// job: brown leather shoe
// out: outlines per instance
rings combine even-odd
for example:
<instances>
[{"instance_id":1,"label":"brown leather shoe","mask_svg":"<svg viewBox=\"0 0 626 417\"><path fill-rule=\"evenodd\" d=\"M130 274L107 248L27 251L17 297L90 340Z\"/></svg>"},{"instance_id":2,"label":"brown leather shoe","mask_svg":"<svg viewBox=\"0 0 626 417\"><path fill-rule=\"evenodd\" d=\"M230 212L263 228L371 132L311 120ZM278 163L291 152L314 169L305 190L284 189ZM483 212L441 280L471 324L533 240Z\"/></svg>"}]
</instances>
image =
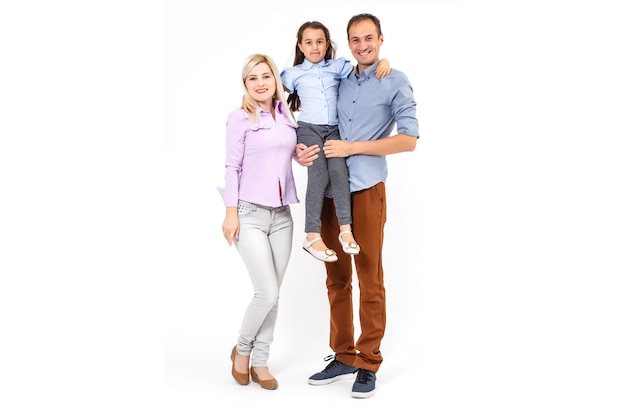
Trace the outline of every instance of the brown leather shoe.
<instances>
[{"instance_id":1,"label":"brown leather shoe","mask_svg":"<svg viewBox=\"0 0 626 417\"><path fill-rule=\"evenodd\" d=\"M249 383L249 373L243 373L236 371L235 366L235 358L237 355L236 346L234 346L231 353L232 369L232 375L236 382L240 384L241 385L248 385Z\"/></svg>"},{"instance_id":2,"label":"brown leather shoe","mask_svg":"<svg viewBox=\"0 0 626 417\"><path fill-rule=\"evenodd\" d=\"M252 366L250 369L250 372L252 381L259 383L262 388L270 390L274 390L278 387L278 383L276 379L274 378L267 380L260 380L256 372Z\"/></svg>"}]
</instances>

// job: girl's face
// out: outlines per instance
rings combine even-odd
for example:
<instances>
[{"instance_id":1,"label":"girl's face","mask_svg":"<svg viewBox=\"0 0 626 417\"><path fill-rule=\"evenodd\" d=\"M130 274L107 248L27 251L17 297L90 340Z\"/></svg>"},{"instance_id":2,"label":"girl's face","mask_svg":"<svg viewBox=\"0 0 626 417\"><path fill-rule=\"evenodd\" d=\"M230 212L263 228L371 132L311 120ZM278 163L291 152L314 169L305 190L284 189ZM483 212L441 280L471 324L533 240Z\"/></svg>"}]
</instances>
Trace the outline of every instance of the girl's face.
<instances>
[{"instance_id":1,"label":"girl's face","mask_svg":"<svg viewBox=\"0 0 626 417\"><path fill-rule=\"evenodd\" d=\"M245 85L247 90L251 97L261 104L271 104L274 95L276 91L276 80L268 64L263 62L254 66L245 79Z\"/></svg>"},{"instance_id":2,"label":"girl's face","mask_svg":"<svg viewBox=\"0 0 626 417\"><path fill-rule=\"evenodd\" d=\"M307 28L303 31L302 40L298 45L299 48L302 52L307 60L312 63L317 63L323 60L327 51L328 43L323 30Z\"/></svg>"}]
</instances>

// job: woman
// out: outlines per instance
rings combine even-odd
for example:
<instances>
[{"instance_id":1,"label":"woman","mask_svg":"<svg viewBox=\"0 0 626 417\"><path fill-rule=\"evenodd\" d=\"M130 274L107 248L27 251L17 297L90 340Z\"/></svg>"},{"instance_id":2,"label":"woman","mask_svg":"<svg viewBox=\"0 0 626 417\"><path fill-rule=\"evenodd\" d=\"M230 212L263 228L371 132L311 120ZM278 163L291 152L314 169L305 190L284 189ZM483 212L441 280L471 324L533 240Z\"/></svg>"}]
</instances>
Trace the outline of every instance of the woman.
<instances>
[{"instance_id":1,"label":"woman","mask_svg":"<svg viewBox=\"0 0 626 417\"><path fill-rule=\"evenodd\" d=\"M276 65L267 55L253 54L245 60L242 72L242 79L246 98L255 104L256 111L251 114L240 108L233 110L228 116L226 134L226 161L225 188L219 188L227 210L222 227L224 236L229 245L234 243L248 271L255 293L244 314L238 340L231 353L232 375L239 384L247 386L250 378L266 389L277 389L278 383L268 370L268 359L277 317L279 292L288 263L292 247L293 223L289 205L299 202L292 170L292 161L295 155L297 124L283 96L283 87Z\"/></svg>"}]
</instances>

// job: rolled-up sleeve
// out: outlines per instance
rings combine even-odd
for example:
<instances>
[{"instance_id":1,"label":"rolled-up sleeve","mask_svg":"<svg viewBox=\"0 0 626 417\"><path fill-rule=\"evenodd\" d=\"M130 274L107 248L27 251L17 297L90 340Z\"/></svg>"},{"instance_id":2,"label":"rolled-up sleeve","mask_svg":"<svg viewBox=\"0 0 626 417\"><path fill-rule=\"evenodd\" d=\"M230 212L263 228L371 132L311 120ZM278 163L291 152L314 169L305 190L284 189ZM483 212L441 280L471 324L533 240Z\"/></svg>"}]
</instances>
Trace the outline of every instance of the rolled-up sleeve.
<instances>
[{"instance_id":1,"label":"rolled-up sleeve","mask_svg":"<svg viewBox=\"0 0 626 417\"><path fill-rule=\"evenodd\" d=\"M391 110L396 123L396 129L397 133L404 134L411 136L419 137L419 125L416 116L416 104L413 89L408 79L405 74L399 73L393 80L397 84L394 89L396 92L391 103Z\"/></svg>"}]
</instances>

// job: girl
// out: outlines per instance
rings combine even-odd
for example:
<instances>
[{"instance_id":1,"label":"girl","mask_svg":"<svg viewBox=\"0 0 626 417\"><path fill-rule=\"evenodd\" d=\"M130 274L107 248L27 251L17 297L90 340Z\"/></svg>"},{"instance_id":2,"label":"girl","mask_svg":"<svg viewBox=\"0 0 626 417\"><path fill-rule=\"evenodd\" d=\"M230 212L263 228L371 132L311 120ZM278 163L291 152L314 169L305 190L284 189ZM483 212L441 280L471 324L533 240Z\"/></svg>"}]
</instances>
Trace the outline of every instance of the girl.
<instances>
[{"instance_id":1,"label":"girl","mask_svg":"<svg viewBox=\"0 0 626 417\"><path fill-rule=\"evenodd\" d=\"M298 30L293 66L282 70L281 77L284 87L290 94L287 100L292 111L299 112L297 134L298 143L303 143L308 146L317 144L321 150L325 141L331 139L340 139L336 102L340 80L347 77L354 68L348 59L341 58L335 59L335 46L331 40L329 30L321 23L314 20L302 24ZM307 234L302 248L320 261L331 262L337 261L337 254L324 243L320 234L321 223L320 218L324 196L330 184L329 192L333 199L340 228L338 239L344 252L350 255L357 255L361 251L352 234L351 226L352 220L348 173L345 158L325 158L324 153L320 151L319 156L308 169L308 175L305 205L305 230ZM390 67L387 60L383 59L378 66L376 76L382 78L390 73ZM244 107L249 109L246 103L244 98Z\"/></svg>"}]
</instances>

